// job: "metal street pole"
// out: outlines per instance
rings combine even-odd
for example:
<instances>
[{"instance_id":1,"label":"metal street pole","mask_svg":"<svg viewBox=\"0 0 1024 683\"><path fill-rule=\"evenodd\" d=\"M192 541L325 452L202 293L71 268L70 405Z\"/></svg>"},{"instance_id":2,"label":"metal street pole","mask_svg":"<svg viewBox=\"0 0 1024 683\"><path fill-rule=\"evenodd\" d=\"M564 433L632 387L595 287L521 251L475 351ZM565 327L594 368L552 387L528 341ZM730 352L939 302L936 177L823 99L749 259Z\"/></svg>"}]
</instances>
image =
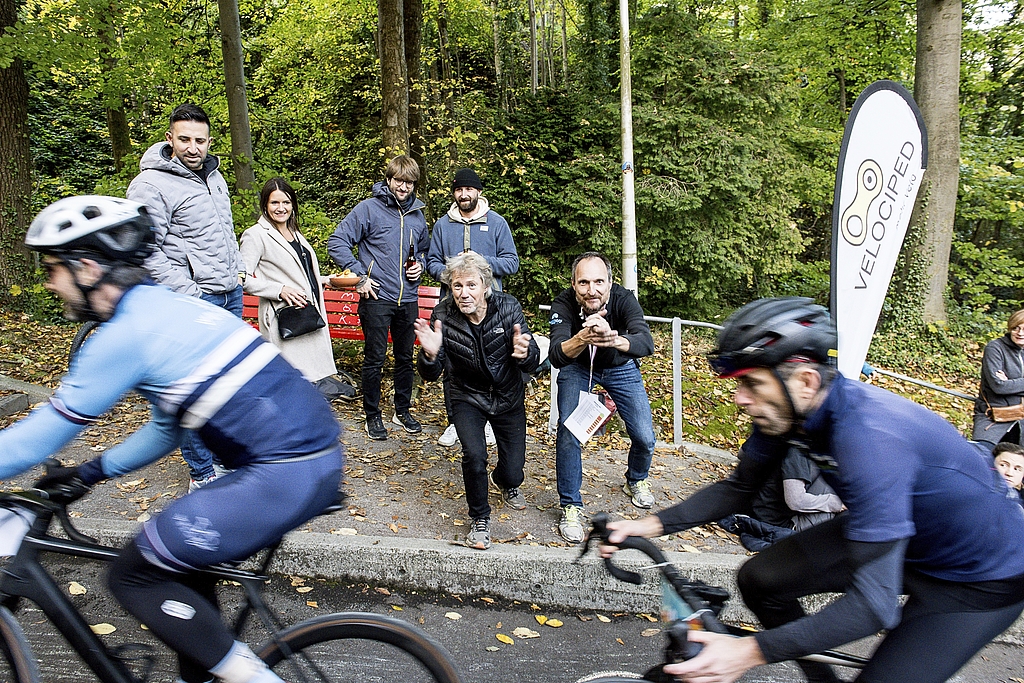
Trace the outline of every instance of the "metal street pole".
<instances>
[{"instance_id":1,"label":"metal street pole","mask_svg":"<svg viewBox=\"0 0 1024 683\"><path fill-rule=\"evenodd\" d=\"M628 0L619 0L621 36L620 49L621 105L622 164L623 184L622 209L623 222L622 227L622 286L631 291L639 298L637 275L637 257L633 149L632 115L631 110L631 62Z\"/></svg>"}]
</instances>

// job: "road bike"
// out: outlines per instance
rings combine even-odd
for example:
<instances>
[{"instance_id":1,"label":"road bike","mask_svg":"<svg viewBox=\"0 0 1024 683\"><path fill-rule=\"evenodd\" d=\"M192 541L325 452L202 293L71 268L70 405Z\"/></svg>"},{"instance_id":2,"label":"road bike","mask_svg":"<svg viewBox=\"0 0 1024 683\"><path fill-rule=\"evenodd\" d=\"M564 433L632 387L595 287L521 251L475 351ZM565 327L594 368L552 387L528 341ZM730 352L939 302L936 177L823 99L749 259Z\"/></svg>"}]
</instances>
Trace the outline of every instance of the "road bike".
<instances>
[{"instance_id":1,"label":"road bike","mask_svg":"<svg viewBox=\"0 0 1024 683\"><path fill-rule=\"evenodd\" d=\"M654 563L645 569L656 569L661 573L665 601L663 612L670 623L664 632L667 640L662 661L642 674L622 671L604 671L578 679L577 683L634 683L639 680L651 683L675 683L677 678L662 671L664 666L693 658L701 651L701 645L688 639L687 632L698 629L737 636L749 636L754 631L722 623L717 617L731 596L725 589L696 580L688 580L669 562L663 552L647 538L629 537L616 546L621 549L634 549L648 556ZM825 652L806 656L802 659L858 669L863 669L869 660L851 654L830 650ZM580 558L587 554L591 540L607 543L610 532L606 526L610 519L604 512L591 517L591 531L581 549ZM610 557L604 560L606 568L616 579L638 585L643 583L642 574L615 565Z\"/></svg>"},{"instance_id":2,"label":"road bike","mask_svg":"<svg viewBox=\"0 0 1024 683\"><path fill-rule=\"evenodd\" d=\"M23 630L15 616L24 599L34 602L103 683L146 683L154 668L157 652L150 644L128 643L109 648L93 631L80 611L40 561L43 554L54 553L90 561L109 562L118 555L118 549L103 546L74 527L67 511L66 494L58 487L48 490L34 489L17 492L0 492L0 555L13 555L0 573L0 683L39 683L39 666ZM239 639L253 613L271 637L253 651L279 675L294 683L377 680L407 683L460 683L461 679L449 652L418 627L393 618L370 613L346 612L321 615L287 627L261 596L278 543L264 550L255 572L224 564L202 570L220 580L241 584L245 601L233 620L233 631ZM55 519L67 538L49 534Z\"/></svg>"}]
</instances>

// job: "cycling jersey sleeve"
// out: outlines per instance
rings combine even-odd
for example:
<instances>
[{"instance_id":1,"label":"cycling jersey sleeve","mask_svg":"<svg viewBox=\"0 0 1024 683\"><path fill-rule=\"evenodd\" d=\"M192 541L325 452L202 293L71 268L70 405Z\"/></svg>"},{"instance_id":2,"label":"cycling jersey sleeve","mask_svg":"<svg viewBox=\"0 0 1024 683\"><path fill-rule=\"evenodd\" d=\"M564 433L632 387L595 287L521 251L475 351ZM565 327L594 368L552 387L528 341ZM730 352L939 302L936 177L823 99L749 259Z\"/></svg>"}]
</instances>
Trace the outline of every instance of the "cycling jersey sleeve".
<instances>
[{"instance_id":1,"label":"cycling jersey sleeve","mask_svg":"<svg viewBox=\"0 0 1024 683\"><path fill-rule=\"evenodd\" d=\"M784 625L758 633L755 637L766 660L771 663L787 660L822 651L872 635L883 629L891 629L899 622L900 612L899 595L902 588L903 563L908 539L879 543L871 543L847 541L851 561L856 567L851 586L838 600L815 613Z\"/></svg>"},{"instance_id":2,"label":"cycling jersey sleeve","mask_svg":"<svg viewBox=\"0 0 1024 683\"><path fill-rule=\"evenodd\" d=\"M719 519L747 509L753 497L776 468L786 449L785 444L772 442L759 436L756 432L741 449L738 464L729 477L700 490L680 503L657 513L667 535Z\"/></svg>"},{"instance_id":3,"label":"cycling jersey sleeve","mask_svg":"<svg viewBox=\"0 0 1024 683\"><path fill-rule=\"evenodd\" d=\"M118 476L144 466L169 453L179 446L184 431L178 426L176 418L162 411L157 406L152 406L152 420L121 443L102 455L103 474L108 477Z\"/></svg>"},{"instance_id":4,"label":"cycling jersey sleeve","mask_svg":"<svg viewBox=\"0 0 1024 683\"><path fill-rule=\"evenodd\" d=\"M44 460L62 448L87 426L94 423L126 393L144 380L146 369L146 355L139 352L139 341L130 326L116 324L116 318L100 327L82 348L49 404L0 434L0 479L13 476ZM119 472L125 464L136 462L144 464L170 451L177 445L179 429L172 419L168 419L154 407L154 420L124 443L104 455L104 462L113 455ZM104 472L110 473L105 463Z\"/></svg>"}]
</instances>

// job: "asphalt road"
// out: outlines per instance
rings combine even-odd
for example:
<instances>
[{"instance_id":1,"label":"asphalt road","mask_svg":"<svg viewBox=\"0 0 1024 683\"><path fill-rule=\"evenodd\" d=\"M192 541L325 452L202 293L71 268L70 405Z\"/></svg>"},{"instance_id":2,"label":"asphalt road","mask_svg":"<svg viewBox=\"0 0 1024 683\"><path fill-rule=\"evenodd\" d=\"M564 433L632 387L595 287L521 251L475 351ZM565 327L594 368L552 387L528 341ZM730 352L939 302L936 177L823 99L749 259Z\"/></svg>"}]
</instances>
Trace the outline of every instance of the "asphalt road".
<instances>
[{"instance_id":1,"label":"asphalt road","mask_svg":"<svg viewBox=\"0 0 1024 683\"><path fill-rule=\"evenodd\" d=\"M391 591L381 586L345 584L275 575L265 592L274 611L288 624L335 611L366 611L393 616L418 625L451 652L466 683L537 683L573 681L599 670L642 671L659 659L663 641L658 624L641 615L627 613L559 612L505 600ZM94 564L66 561L49 565L60 586L68 588L73 580L86 590L72 598L91 624L109 624L117 630L103 638L109 643L147 643L156 647L157 663L149 681L164 683L175 680L175 659L113 601L105 591L100 569ZM68 648L39 610L25 604L18 614L41 666L44 680L59 683L94 680L75 653ZM371 648L332 653L330 665L345 675L339 680L417 683L421 679L409 669L396 664L396 652ZM953 680L965 683L1024 683L1024 648L1011 645L990 645ZM794 666L782 663L753 671L741 680L745 683L802 681ZM240 589L225 585L220 593L226 610L236 609ZM246 638L255 645L266 640L266 634L250 628ZM538 635L525 638L515 634L522 627ZM866 651L872 643L863 641L852 649ZM498 634L511 637L513 643L501 642ZM546 617L549 625L541 625L536 617ZM551 627L551 619L562 622L561 627ZM855 671L840 672L851 680Z\"/></svg>"}]
</instances>

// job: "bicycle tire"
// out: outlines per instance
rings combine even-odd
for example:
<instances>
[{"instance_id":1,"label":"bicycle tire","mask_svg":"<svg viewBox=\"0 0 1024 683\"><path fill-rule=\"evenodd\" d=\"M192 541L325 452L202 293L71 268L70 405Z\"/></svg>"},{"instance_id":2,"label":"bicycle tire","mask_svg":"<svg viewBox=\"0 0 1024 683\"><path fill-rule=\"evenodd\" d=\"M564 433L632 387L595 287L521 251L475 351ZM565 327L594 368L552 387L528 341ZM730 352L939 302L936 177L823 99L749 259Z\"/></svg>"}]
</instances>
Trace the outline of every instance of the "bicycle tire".
<instances>
[{"instance_id":1,"label":"bicycle tire","mask_svg":"<svg viewBox=\"0 0 1024 683\"><path fill-rule=\"evenodd\" d=\"M86 321L79 329L72 341L69 350L68 361L69 367L74 358L81 348L87 339L101 323L97 321Z\"/></svg>"},{"instance_id":2,"label":"bicycle tire","mask_svg":"<svg viewBox=\"0 0 1024 683\"><path fill-rule=\"evenodd\" d=\"M9 609L4 606L0 606L0 662L0 680L12 683L40 683L40 676L38 666L27 639L19 623Z\"/></svg>"},{"instance_id":3,"label":"bicycle tire","mask_svg":"<svg viewBox=\"0 0 1024 683\"><path fill-rule=\"evenodd\" d=\"M461 683L461 678L451 656L445 648L420 629L399 619L370 613L349 612L329 614L302 622L278 632L257 654L268 666L289 681L315 681L322 683L345 681L432 681L436 683Z\"/></svg>"}]
</instances>

